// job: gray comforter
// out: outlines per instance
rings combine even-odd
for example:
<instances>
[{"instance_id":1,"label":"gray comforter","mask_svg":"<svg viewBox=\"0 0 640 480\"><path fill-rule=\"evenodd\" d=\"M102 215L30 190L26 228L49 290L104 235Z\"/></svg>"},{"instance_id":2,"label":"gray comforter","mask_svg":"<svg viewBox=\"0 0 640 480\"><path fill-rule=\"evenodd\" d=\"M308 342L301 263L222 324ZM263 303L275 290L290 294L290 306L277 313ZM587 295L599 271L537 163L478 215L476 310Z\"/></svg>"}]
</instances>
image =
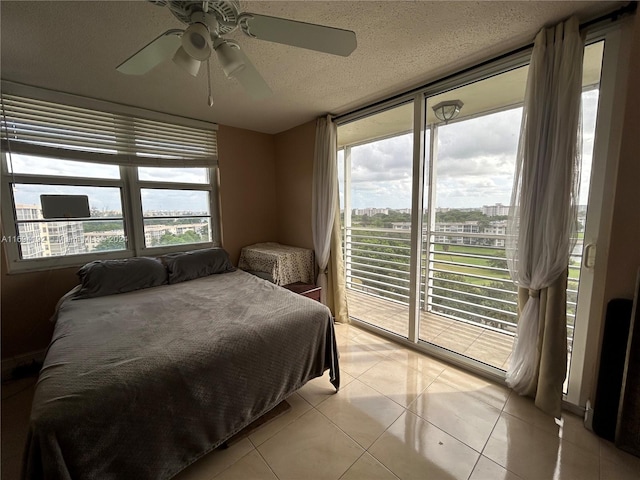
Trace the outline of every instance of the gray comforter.
<instances>
[{"instance_id":1,"label":"gray comforter","mask_svg":"<svg viewBox=\"0 0 640 480\"><path fill-rule=\"evenodd\" d=\"M162 286L129 293L82 300L67 300L61 305L53 337L36 387L22 474L25 479L101 479L168 479L269 410L309 380L329 369L332 383L339 388L339 371L333 325L329 310L317 302L295 294L238 270L174 285Z\"/></svg>"}]
</instances>

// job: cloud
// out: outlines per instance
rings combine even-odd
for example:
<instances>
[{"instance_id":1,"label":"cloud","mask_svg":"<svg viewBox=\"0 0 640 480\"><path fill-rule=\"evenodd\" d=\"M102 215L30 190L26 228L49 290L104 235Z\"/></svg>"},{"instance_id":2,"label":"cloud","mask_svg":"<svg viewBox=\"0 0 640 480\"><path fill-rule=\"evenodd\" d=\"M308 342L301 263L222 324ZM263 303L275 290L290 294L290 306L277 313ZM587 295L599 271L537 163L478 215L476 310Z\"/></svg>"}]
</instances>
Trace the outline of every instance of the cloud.
<instances>
[{"instance_id":1,"label":"cloud","mask_svg":"<svg viewBox=\"0 0 640 480\"><path fill-rule=\"evenodd\" d=\"M521 107L438 127L438 156L436 166L436 202L438 207L470 208L497 203L509 204L515 167L522 111ZM412 133L352 147L351 198L352 208L380 207L406 208L411 206L413 143ZM598 90L592 90L583 94L583 171L580 184L580 203L586 204L589 186L598 99ZM340 192L343 199L343 163L339 163Z\"/></svg>"},{"instance_id":2,"label":"cloud","mask_svg":"<svg viewBox=\"0 0 640 480\"><path fill-rule=\"evenodd\" d=\"M438 127L438 147L437 170L438 176L487 176L509 172L513 175L519 135L522 109L518 108Z\"/></svg>"},{"instance_id":3,"label":"cloud","mask_svg":"<svg viewBox=\"0 0 640 480\"><path fill-rule=\"evenodd\" d=\"M9 168L13 167L13 172L18 173L57 176L68 176L109 179L120 179L119 167L114 165L106 165L93 163L72 161L12 153L10 157L10 161Z\"/></svg>"},{"instance_id":4,"label":"cloud","mask_svg":"<svg viewBox=\"0 0 640 480\"><path fill-rule=\"evenodd\" d=\"M56 185L17 184L14 188L15 200L17 204L35 205L40 206L40 194L77 195L88 195L90 209L122 212L120 189L116 187L87 187ZM203 191L156 189L141 189L142 202L144 211L176 211L209 212L208 192Z\"/></svg>"},{"instance_id":5,"label":"cloud","mask_svg":"<svg viewBox=\"0 0 640 480\"><path fill-rule=\"evenodd\" d=\"M77 195L87 195L89 200L90 209L122 211L120 196L120 189L113 187L87 187L56 185L45 185L17 184L14 188L14 196L16 204L41 205L40 198L40 194Z\"/></svg>"},{"instance_id":6,"label":"cloud","mask_svg":"<svg viewBox=\"0 0 640 480\"><path fill-rule=\"evenodd\" d=\"M351 180L354 184L366 182L382 182L400 180L406 180L411 181L413 154L413 134L406 134L395 137L353 147L351 153Z\"/></svg>"},{"instance_id":7,"label":"cloud","mask_svg":"<svg viewBox=\"0 0 640 480\"><path fill-rule=\"evenodd\" d=\"M191 183L202 184L207 182L207 170L204 168L166 168L144 167L139 167L138 172L140 180L150 181Z\"/></svg>"},{"instance_id":8,"label":"cloud","mask_svg":"<svg viewBox=\"0 0 640 480\"><path fill-rule=\"evenodd\" d=\"M181 211L200 212L204 213L209 211L209 194L205 191L181 190L153 189L142 189L141 192L143 211Z\"/></svg>"}]
</instances>

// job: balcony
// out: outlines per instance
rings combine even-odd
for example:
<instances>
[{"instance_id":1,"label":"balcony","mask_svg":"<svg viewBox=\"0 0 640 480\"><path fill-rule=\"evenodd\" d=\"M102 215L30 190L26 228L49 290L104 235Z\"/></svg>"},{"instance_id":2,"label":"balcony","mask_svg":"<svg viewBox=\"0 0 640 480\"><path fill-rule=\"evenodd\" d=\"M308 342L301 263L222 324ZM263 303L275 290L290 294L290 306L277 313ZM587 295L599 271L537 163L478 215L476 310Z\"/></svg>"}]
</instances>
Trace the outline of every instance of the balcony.
<instances>
[{"instance_id":1,"label":"balcony","mask_svg":"<svg viewBox=\"0 0 640 480\"><path fill-rule=\"evenodd\" d=\"M421 334L421 338L432 343L476 359L482 362L500 369L506 370L513 345L514 336L507 333L494 332L478 326L422 311L420 318L420 332L428 332ZM348 288L347 293L349 305L349 313L351 317L377 326L388 331L395 332L408 329L406 323L399 319L408 317L408 307Z\"/></svg>"},{"instance_id":2,"label":"balcony","mask_svg":"<svg viewBox=\"0 0 640 480\"><path fill-rule=\"evenodd\" d=\"M505 255L505 229L490 226L437 224L430 234L425 230L422 240L419 339L434 344L502 370L506 370L513 346L517 325L517 294L508 272ZM394 224L392 228L360 226L348 227L344 233L344 246L349 313L351 317L404 337L408 337L409 299L410 231L408 224ZM571 351L579 269L582 246L580 241L574 250L569 268L569 287L567 291L567 320L569 352Z\"/></svg>"}]
</instances>

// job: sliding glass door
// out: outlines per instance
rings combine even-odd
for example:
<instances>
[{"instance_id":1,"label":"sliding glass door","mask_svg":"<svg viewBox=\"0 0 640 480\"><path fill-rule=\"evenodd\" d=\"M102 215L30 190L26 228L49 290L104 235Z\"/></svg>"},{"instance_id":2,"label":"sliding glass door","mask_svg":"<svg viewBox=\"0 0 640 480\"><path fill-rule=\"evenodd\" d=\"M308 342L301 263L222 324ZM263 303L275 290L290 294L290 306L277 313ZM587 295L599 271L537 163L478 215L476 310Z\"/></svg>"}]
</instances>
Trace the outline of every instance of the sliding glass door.
<instances>
[{"instance_id":1,"label":"sliding glass door","mask_svg":"<svg viewBox=\"0 0 640 480\"><path fill-rule=\"evenodd\" d=\"M525 57L505 70L432 93L426 92L341 124L338 129L344 247L349 312L352 318L387 333L414 341L428 350L451 356L495 373L507 370L517 328L517 294L507 269L505 250L506 231L528 69ZM567 295L567 315L569 360L571 356L582 265L584 227L587 221L588 197L599 83L604 41L585 47L583 89L583 162L576 246L571 254ZM411 272L417 272L418 282L412 282ZM423 210L412 215L412 207Z\"/></svg>"},{"instance_id":2,"label":"sliding glass door","mask_svg":"<svg viewBox=\"0 0 640 480\"><path fill-rule=\"evenodd\" d=\"M345 178L349 180L341 190L347 290L350 316L384 330L406 337L408 332L408 324L410 289L409 281L411 220L413 139L413 104L409 102L345 125L338 128L338 143L343 147L339 156L342 160Z\"/></svg>"},{"instance_id":3,"label":"sliding glass door","mask_svg":"<svg viewBox=\"0 0 640 480\"><path fill-rule=\"evenodd\" d=\"M517 294L508 272L505 253L506 225L510 202L522 113L522 105L528 67L524 66L456 89L428 99L426 109L433 141L431 171L424 188L433 207L425 213L423 257L424 280L420 292L424 310L419 332L419 339L500 370L507 370L517 327ZM571 354L581 270L589 184L603 46L602 42L585 47L582 103L583 107L582 131L583 135L580 200L576 243L568 264L569 277L567 289L567 317L569 361ZM441 108L456 104L461 110L448 122L438 118Z\"/></svg>"},{"instance_id":4,"label":"sliding glass door","mask_svg":"<svg viewBox=\"0 0 640 480\"><path fill-rule=\"evenodd\" d=\"M432 159L424 190L429 197L431 208L425 212L423 243L424 273L420 291L424 313L420 324L419 339L468 357L499 369L505 369L512 349L516 325L516 292L508 273L505 256L506 221L509 208L526 80L527 70L525 66L428 98L425 113L430 127Z\"/></svg>"}]
</instances>

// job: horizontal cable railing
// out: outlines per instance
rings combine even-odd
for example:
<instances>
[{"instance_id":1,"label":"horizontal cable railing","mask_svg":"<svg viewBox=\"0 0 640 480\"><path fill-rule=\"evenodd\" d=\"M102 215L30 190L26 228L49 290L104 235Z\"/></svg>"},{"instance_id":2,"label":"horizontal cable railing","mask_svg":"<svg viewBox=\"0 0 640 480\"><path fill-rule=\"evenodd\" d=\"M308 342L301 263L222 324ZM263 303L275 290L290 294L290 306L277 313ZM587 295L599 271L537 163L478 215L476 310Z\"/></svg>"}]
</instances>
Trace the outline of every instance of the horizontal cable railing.
<instances>
[{"instance_id":1,"label":"horizontal cable railing","mask_svg":"<svg viewBox=\"0 0 640 480\"><path fill-rule=\"evenodd\" d=\"M420 264L420 308L426 312L513 336L517 329L517 289L510 277L505 254L505 233L425 231L422 237L423 246ZM347 288L384 300L403 305L409 305L411 230L374 227L358 226L346 228L344 232L344 252ZM581 241L570 255L569 278L567 293L567 325L570 345L574 327L577 291L582 254Z\"/></svg>"}]
</instances>

